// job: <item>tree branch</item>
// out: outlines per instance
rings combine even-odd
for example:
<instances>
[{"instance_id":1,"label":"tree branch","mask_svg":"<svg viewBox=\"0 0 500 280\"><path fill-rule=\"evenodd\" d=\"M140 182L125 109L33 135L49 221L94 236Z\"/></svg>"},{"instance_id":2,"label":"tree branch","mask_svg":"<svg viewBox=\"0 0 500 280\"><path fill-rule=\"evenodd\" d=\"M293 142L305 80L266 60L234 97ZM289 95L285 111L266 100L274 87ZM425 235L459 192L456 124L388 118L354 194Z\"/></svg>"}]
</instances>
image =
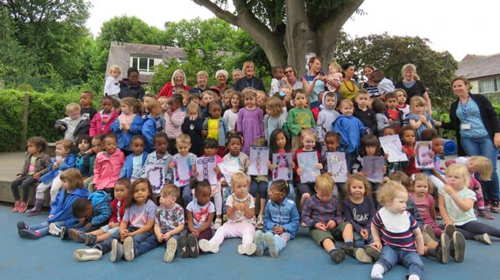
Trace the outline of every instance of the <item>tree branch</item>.
<instances>
[{"instance_id":1,"label":"tree branch","mask_svg":"<svg viewBox=\"0 0 500 280\"><path fill-rule=\"evenodd\" d=\"M215 15L230 24L240 27L240 25L238 25L238 17L229 12L222 9L210 0L194 0L192 1L199 5L203 6L209 10Z\"/></svg>"},{"instance_id":2,"label":"tree branch","mask_svg":"<svg viewBox=\"0 0 500 280\"><path fill-rule=\"evenodd\" d=\"M365 0L354 0L348 3L341 7L333 10L331 14L329 15L328 19L319 24L317 29L320 33L324 34L333 28L337 26L343 26L344 24L352 15L359 7Z\"/></svg>"}]
</instances>

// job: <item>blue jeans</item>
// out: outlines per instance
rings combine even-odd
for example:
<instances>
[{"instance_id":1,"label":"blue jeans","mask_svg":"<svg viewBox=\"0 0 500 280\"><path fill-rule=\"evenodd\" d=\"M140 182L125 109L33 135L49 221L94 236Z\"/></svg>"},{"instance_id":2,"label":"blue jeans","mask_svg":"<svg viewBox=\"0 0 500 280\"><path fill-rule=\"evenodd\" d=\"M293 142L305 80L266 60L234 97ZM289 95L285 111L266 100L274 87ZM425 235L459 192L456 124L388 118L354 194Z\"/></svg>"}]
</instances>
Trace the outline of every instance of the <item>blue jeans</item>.
<instances>
[{"instance_id":1,"label":"blue jeans","mask_svg":"<svg viewBox=\"0 0 500 280\"><path fill-rule=\"evenodd\" d=\"M96 248L101 250L103 254L108 253L111 249L111 243L113 239L116 239L120 241L120 232L119 230L115 232L110 236L110 237L101 243L100 243L95 246ZM149 232L143 233L133 236L134 244L134 252L136 252L139 245L143 242L148 238L149 238L152 233L151 231ZM138 230L138 228L128 227L128 231L131 232Z\"/></svg>"},{"instance_id":2,"label":"blue jeans","mask_svg":"<svg viewBox=\"0 0 500 280\"><path fill-rule=\"evenodd\" d=\"M288 198L291 200L295 201L296 197L296 194L295 194L293 182L289 182L289 193L287 197ZM273 182L273 180L269 180L268 185L268 192Z\"/></svg>"},{"instance_id":3,"label":"blue jeans","mask_svg":"<svg viewBox=\"0 0 500 280\"><path fill-rule=\"evenodd\" d=\"M425 268L421 258L417 252L411 252L393 248L393 247L384 244L379 260L375 263L382 265L386 273L392 269L396 264L400 263L404 266L409 269L408 275L417 275L421 279Z\"/></svg>"},{"instance_id":4,"label":"blue jeans","mask_svg":"<svg viewBox=\"0 0 500 280\"><path fill-rule=\"evenodd\" d=\"M263 181L259 182L252 180L251 181L249 193L255 198L258 192L260 195L260 199L267 199L267 190L268 182Z\"/></svg>"},{"instance_id":5,"label":"blue jeans","mask_svg":"<svg viewBox=\"0 0 500 280\"><path fill-rule=\"evenodd\" d=\"M43 236L48 235L49 227L50 222L44 221L43 223L30 226L29 225L29 229L34 231L36 230L40 232L40 236ZM58 221L54 223L59 228L65 225L65 221Z\"/></svg>"},{"instance_id":6,"label":"blue jeans","mask_svg":"<svg viewBox=\"0 0 500 280\"><path fill-rule=\"evenodd\" d=\"M499 178L497 172L497 157L499 149L495 148L494 144L489 136L488 137L476 138L471 138L461 137L461 145L467 156L483 156L488 158L492 163L492 169L493 169L491 181L480 181L481 185L483 189L483 195L485 200L489 201L493 200L496 201L500 200Z\"/></svg>"},{"instance_id":7,"label":"blue jeans","mask_svg":"<svg viewBox=\"0 0 500 280\"><path fill-rule=\"evenodd\" d=\"M354 237L354 246L357 248L364 248L366 244L367 245L373 243L373 239L371 233L369 236L368 241L364 240L358 232L354 231L353 233Z\"/></svg>"},{"instance_id":8,"label":"blue jeans","mask_svg":"<svg viewBox=\"0 0 500 280\"><path fill-rule=\"evenodd\" d=\"M134 242L134 256L136 257L149 251L161 245L162 244L158 242L156 235L153 233L145 240L137 246L135 246L135 239ZM173 238L177 240L179 237L178 233L174 235L170 237Z\"/></svg>"}]
</instances>

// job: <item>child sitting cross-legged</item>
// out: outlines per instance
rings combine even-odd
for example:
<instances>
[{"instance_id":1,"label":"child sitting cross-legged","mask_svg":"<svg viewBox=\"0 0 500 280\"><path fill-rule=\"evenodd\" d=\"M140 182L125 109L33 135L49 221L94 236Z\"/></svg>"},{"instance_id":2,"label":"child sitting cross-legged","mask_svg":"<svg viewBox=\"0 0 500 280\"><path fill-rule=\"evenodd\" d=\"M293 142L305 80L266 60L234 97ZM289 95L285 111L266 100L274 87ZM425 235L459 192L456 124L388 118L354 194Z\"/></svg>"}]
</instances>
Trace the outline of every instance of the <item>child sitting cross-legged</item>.
<instances>
[{"instance_id":1,"label":"child sitting cross-legged","mask_svg":"<svg viewBox=\"0 0 500 280\"><path fill-rule=\"evenodd\" d=\"M266 230L265 234L259 230L255 233L254 242L256 245L256 256L262 256L266 248L269 248L269 253L272 258L276 258L280 252L284 249L288 241L294 238L298 232L300 216L297 209L295 202L287 197L290 189L288 183L284 180L276 180L271 184L269 192L269 201L266 205L264 221Z\"/></svg>"},{"instance_id":2,"label":"child sitting cross-legged","mask_svg":"<svg viewBox=\"0 0 500 280\"><path fill-rule=\"evenodd\" d=\"M111 208L112 212L111 217L107 225L103 226L99 229L88 233L78 229L73 229L75 228L69 230L69 238L75 241L83 243L88 246L92 246L99 242L103 241L110 237L114 232L119 230L120 223L124 215L125 209L125 204L128 198L128 194L131 186L131 181L127 178L120 178L116 183L114 187L114 199L111 203Z\"/></svg>"},{"instance_id":3,"label":"child sitting cross-legged","mask_svg":"<svg viewBox=\"0 0 500 280\"><path fill-rule=\"evenodd\" d=\"M347 223L343 221L338 201L333 196L334 188L335 184L333 178L326 173L316 177L315 190L316 194L307 199L303 208L302 215L302 220L310 229L311 236L318 245L322 246L324 250L328 253L333 261L337 264L341 262L345 259L345 252L337 248L334 240L342 240L344 233L344 229Z\"/></svg>"}]
</instances>

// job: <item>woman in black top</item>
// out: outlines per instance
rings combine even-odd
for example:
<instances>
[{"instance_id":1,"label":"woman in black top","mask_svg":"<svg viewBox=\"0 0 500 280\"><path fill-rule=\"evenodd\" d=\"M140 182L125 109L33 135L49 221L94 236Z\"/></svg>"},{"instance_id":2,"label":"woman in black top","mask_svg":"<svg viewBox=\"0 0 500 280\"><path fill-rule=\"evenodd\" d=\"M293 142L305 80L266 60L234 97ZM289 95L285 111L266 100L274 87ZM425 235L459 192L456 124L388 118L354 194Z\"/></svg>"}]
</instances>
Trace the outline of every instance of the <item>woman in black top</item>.
<instances>
[{"instance_id":1,"label":"woman in black top","mask_svg":"<svg viewBox=\"0 0 500 280\"><path fill-rule=\"evenodd\" d=\"M139 72L137 68L132 67L127 70L127 77L120 81L120 91L118 95L120 99L127 97L132 97L137 99L142 100L145 94L145 92L140 83L139 78Z\"/></svg>"},{"instance_id":2,"label":"woman in black top","mask_svg":"<svg viewBox=\"0 0 500 280\"><path fill-rule=\"evenodd\" d=\"M244 77L243 77L237 81L234 85L234 89L241 92L246 88L249 87L266 92L264 85L262 80L254 76L255 74L255 66L253 62L251 61L246 61L243 65L242 70Z\"/></svg>"}]
</instances>

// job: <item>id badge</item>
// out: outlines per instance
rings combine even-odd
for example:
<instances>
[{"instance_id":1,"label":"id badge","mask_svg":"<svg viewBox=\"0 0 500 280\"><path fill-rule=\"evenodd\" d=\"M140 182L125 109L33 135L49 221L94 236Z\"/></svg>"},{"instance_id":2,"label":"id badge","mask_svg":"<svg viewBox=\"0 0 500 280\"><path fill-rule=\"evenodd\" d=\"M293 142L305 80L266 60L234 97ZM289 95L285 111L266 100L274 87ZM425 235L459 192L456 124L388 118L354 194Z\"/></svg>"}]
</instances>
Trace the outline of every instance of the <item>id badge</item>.
<instances>
[{"instance_id":1,"label":"id badge","mask_svg":"<svg viewBox=\"0 0 500 280\"><path fill-rule=\"evenodd\" d=\"M471 125L469 124L463 123L465 124L461 124L461 129L466 130L470 130L471 129Z\"/></svg>"}]
</instances>

